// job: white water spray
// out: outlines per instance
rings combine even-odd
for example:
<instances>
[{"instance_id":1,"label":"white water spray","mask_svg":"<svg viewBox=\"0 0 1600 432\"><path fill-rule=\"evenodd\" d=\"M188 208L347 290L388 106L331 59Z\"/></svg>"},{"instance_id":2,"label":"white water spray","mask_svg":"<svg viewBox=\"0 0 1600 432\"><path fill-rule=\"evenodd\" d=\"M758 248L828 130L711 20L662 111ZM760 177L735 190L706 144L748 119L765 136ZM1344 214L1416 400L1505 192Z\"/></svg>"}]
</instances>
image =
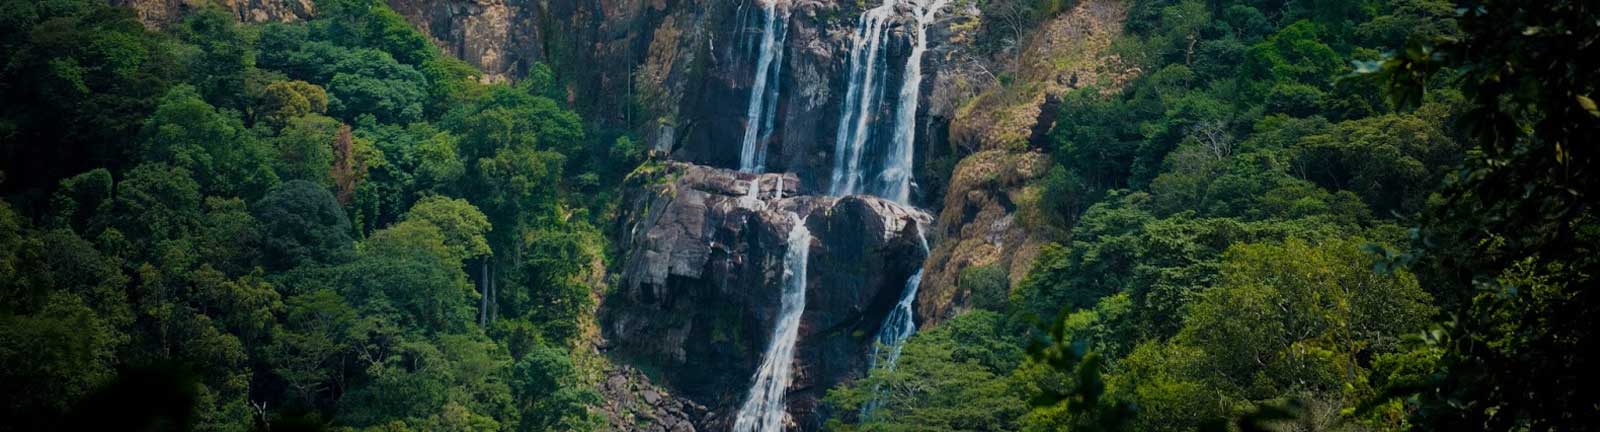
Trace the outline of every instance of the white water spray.
<instances>
[{"instance_id":1,"label":"white water spray","mask_svg":"<svg viewBox=\"0 0 1600 432\"><path fill-rule=\"evenodd\" d=\"M862 14L852 50L848 85L835 145L835 160L830 193L834 195L849 195L863 192L863 179L869 177L862 159L873 135L872 127L883 98L882 89L886 67L882 64L887 46L883 40L888 31L887 23L895 16L899 6L908 6L916 25L910 54L906 60L891 126L892 132L882 169L871 177L873 183L865 192L902 203L909 201L914 163L915 123L922 78L922 60L927 48L927 29L950 0L887 0L881 5Z\"/></svg>"},{"instance_id":2,"label":"white water spray","mask_svg":"<svg viewBox=\"0 0 1600 432\"><path fill-rule=\"evenodd\" d=\"M748 182L745 195L738 198L741 207L753 209L759 211L765 209L765 202L761 200L760 191L761 184L760 183L761 178L758 176Z\"/></svg>"},{"instance_id":3,"label":"white water spray","mask_svg":"<svg viewBox=\"0 0 1600 432\"><path fill-rule=\"evenodd\" d=\"M806 284L806 271L812 235L806 227L804 220L791 212L790 217L794 225L788 236L783 266L783 288L779 315L769 346L764 354L762 364L753 378L749 395L738 412L732 430L736 432L779 432L783 430L783 419L786 413L784 397L792 379L793 354L797 339L802 313L805 308Z\"/></svg>"},{"instance_id":4,"label":"white water spray","mask_svg":"<svg viewBox=\"0 0 1600 432\"><path fill-rule=\"evenodd\" d=\"M871 121L882 98L882 90L885 72L883 43L898 0L885 0L881 6L865 11L859 19L850 58L847 78L848 84L835 141L834 164L831 180L830 195L839 196L860 193L862 176L862 156L870 134Z\"/></svg>"},{"instance_id":5,"label":"white water spray","mask_svg":"<svg viewBox=\"0 0 1600 432\"><path fill-rule=\"evenodd\" d=\"M922 59L927 47L927 27L950 0L915 0L910 3L917 26L912 50L907 60L902 79L902 85L897 102L896 113L890 151L883 170L879 175L873 194L904 204L908 202L914 166L915 120L919 104L920 86L922 79Z\"/></svg>"},{"instance_id":6,"label":"white water spray","mask_svg":"<svg viewBox=\"0 0 1600 432\"><path fill-rule=\"evenodd\" d=\"M758 0L763 9L763 31L758 51L757 62L749 99L741 150L740 170L746 172L761 172L765 169L766 143L771 135L774 124L776 107L779 96L779 86L787 28L788 8L778 6L779 0Z\"/></svg>"}]
</instances>

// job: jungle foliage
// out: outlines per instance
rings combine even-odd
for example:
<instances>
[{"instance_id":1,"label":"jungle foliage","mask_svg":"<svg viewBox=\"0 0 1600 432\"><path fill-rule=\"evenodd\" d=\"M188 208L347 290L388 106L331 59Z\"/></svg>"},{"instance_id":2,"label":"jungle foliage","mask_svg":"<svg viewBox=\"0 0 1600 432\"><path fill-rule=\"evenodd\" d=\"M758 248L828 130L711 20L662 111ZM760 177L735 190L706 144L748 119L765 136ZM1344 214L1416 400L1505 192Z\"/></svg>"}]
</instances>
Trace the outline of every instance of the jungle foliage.
<instances>
[{"instance_id":1,"label":"jungle foliage","mask_svg":"<svg viewBox=\"0 0 1600 432\"><path fill-rule=\"evenodd\" d=\"M1146 73L1112 93L1092 87L1066 93L1045 147L1058 166L1034 187L1047 225L1069 235L1044 249L1028 274L1012 279L987 269L961 273L960 289L973 299L995 299L909 340L898 365L829 392L837 430L1585 430L1595 423L1593 359L1583 347L1592 339L1595 304L1586 289L1595 274L1592 147L1600 120L1593 98L1598 10L1582 2L1347 1L1145 0L1131 2L1128 32L1113 49Z\"/></svg>"},{"instance_id":2,"label":"jungle foliage","mask_svg":"<svg viewBox=\"0 0 1600 432\"><path fill-rule=\"evenodd\" d=\"M607 211L604 197L626 166L598 163L618 154L613 141L588 136L583 120L536 85L481 84L479 71L446 55L383 3L367 0L319 0L317 18L303 23L238 24L230 12L204 7L162 31L146 29L130 10L91 0L6 0L0 11L0 189L0 384L11 396L0 408L0 430L257 430L586 430L601 426L584 361L571 355L593 313L594 268L604 247L594 223Z\"/></svg>"}]
</instances>

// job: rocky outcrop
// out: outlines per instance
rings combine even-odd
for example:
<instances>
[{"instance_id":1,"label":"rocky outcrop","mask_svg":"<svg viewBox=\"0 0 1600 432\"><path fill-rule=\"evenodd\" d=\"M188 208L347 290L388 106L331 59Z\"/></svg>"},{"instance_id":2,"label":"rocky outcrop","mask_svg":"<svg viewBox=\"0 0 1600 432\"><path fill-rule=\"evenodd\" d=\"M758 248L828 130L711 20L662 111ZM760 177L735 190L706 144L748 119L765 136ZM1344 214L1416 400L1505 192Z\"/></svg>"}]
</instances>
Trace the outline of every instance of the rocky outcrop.
<instances>
[{"instance_id":1,"label":"rocky outcrop","mask_svg":"<svg viewBox=\"0 0 1600 432\"><path fill-rule=\"evenodd\" d=\"M737 167L749 93L753 81L761 22L761 9L729 2L695 17L681 16L670 29L679 45L653 44L651 61L642 66L648 71L657 70L663 60L691 73L649 75L656 81L642 83L648 94L661 96L652 100L652 108L663 133L650 137L658 148L669 151L674 159L718 167ZM844 96L843 71L848 61L851 37L860 5L855 2L827 2L806 0L784 2L789 14L781 74L775 85L780 89L773 138L768 145L768 171L795 173L799 181L812 189L824 188L838 112L837 100Z\"/></svg>"},{"instance_id":2,"label":"rocky outcrop","mask_svg":"<svg viewBox=\"0 0 1600 432\"><path fill-rule=\"evenodd\" d=\"M286 22L307 19L315 13L314 0L123 0L111 0L111 4L130 7L145 25L152 28L161 27L180 21L186 15L209 5L216 5L232 13L242 22L262 23L267 22Z\"/></svg>"},{"instance_id":3,"label":"rocky outcrop","mask_svg":"<svg viewBox=\"0 0 1600 432\"><path fill-rule=\"evenodd\" d=\"M668 391L655 385L638 369L627 366L619 366L606 371L603 380L596 386L604 400L601 410L611 431L668 432L694 432L698 430L693 426L707 414L706 408L689 400L674 395Z\"/></svg>"},{"instance_id":4,"label":"rocky outcrop","mask_svg":"<svg viewBox=\"0 0 1600 432\"><path fill-rule=\"evenodd\" d=\"M1047 174L1052 164L1043 152L1045 134L1053 125L1056 99L1067 92L1094 86L1105 92L1114 92L1139 71L1126 67L1110 50L1111 40L1120 33L1126 18L1126 3L1115 0L1085 0L1063 15L1050 20L1035 31L1030 43L1006 66L1019 77L1013 84L986 87L959 107L949 125L950 144L968 156L957 164L946 191L936 232L940 238L930 257L917 303L917 322L924 326L936 324L966 310L973 295L959 282L963 270L978 266L994 266L1005 270L1013 287L1027 274L1042 244L1063 237L1040 222L1038 179Z\"/></svg>"},{"instance_id":5,"label":"rocky outcrop","mask_svg":"<svg viewBox=\"0 0 1600 432\"><path fill-rule=\"evenodd\" d=\"M722 430L744 397L778 315L787 234L796 221L802 221L813 234L809 255L806 304L795 354L795 376L787 398L790 414L803 430L820 428L817 403L827 388L861 375L878 328L901 294L906 280L926 258L918 245L919 227L932 223L926 214L885 200L858 196L840 198L803 195L808 192L792 174L756 175L675 162L648 165L630 178L630 194L618 226L619 255L623 257L618 288L606 299L602 311L602 325L615 357L660 373L661 382L711 411L696 424L703 430ZM753 183L761 189L753 198L748 192Z\"/></svg>"},{"instance_id":6,"label":"rocky outcrop","mask_svg":"<svg viewBox=\"0 0 1600 432\"><path fill-rule=\"evenodd\" d=\"M498 81L525 74L530 66L543 57L542 32L537 30L541 15L537 3L502 0L389 0L389 5L425 34L429 35L444 51L475 66L484 72L487 80Z\"/></svg>"}]
</instances>

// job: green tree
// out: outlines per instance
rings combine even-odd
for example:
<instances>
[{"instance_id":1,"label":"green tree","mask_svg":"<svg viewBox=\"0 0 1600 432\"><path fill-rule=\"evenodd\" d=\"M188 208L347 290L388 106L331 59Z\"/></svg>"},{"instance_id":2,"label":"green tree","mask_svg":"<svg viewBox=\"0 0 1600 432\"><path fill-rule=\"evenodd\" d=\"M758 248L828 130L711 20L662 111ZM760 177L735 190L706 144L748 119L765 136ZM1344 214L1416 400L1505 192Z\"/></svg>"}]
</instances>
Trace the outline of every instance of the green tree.
<instances>
[{"instance_id":1,"label":"green tree","mask_svg":"<svg viewBox=\"0 0 1600 432\"><path fill-rule=\"evenodd\" d=\"M371 114L381 122L405 124L422 119L427 87L426 78L411 66L399 63L386 52L368 49L359 49L340 59L332 68L332 74L326 85L330 98L329 111L346 122L354 121L359 114Z\"/></svg>"},{"instance_id":2,"label":"green tree","mask_svg":"<svg viewBox=\"0 0 1600 432\"><path fill-rule=\"evenodd\" d=\"M334 160L334 144L343 125L334 119L318 115L306 115L288 119L279 135L270 140L277 153L274 163L275 171L280 179L287 181L296 180L303 180L323 185L331 185Z\"/></svg>"},{"instance_id":3,"label":"green tree","mask_svg":"<svg viewBox=\"0 0 1600 432\"><path fill-rule=\"evenodd\" d=\"M829 391L825 401L840 414L828 422L828 430L899 430L1019 430L1018 420L1026 408L1026 398L1020 382L1008 375L1023 362L1022 341L1017 338L1014 326L998 314L986 311L973 311L914 336L905 343L896 367L873 369L867 377Z\"/></svg>"},{"instance_id":4,"label":"green tree","mask_svg":"<svg viewBox=\"0 0 1600 432\"><path fill-rule=\"evenodd\" d=\"M53 226L71 229L84 234L91 234L103 228L104 218L108 216L114 199L113 177L107 169L99 168L62 180L51 202ZM91 221L95 221L97 226L91 227Z\"/></svg>"},{"instance_id":5,"label":"green tree","mask_svg":"<svg viewBox=\"0 0 1600 432\"><path fill-rule=\"evenodd\" d=\"M599 249L591 233L569 228L569 230L547 229L531 232L522 246L522 261L512 279L516 288L507 293L496 292L498 298L491 299L512 317L523 317L540 325L546 340L561 347L579 336L582 321L591 315L595 302L592 290L586 282Z\"/></svg>"},{"instance_id":6,"label":"green tree","mask_svg":"<svg viewBox=\"0 0 1600 432\"><path fill-rule=\"evenodd\" d=\"M0 361L8 366L0 369L0 383L14 391L5 406L6 418L14 420L32 419L36 424L12 424L18 427L29 426L48 429L58 415L115 375L116 348L119 332L103 320L75 294L50 293L44 300L41 308L31 313L0 316Z\"/></svg>"},{"instance_id":7,"label":"green tree","mask_svg":"<svg viewBox=\"0 0 1600 432\"><path fill-rule=\"evenodd\" d=\"M116 214L113 225L139 246L141 251L151 251L161 241L184 237L197 230L201 222L201 202L200 187L190 176L190 172L182 168L172 167L157 163L146 163L131 170L117 186L115 202Z\"/></svg>"},{"instance_id":8,"label":"green tree","mask_svg":"<svg viewBox=\"0 0 1600 432\"><path fill-rule=\"evenodd\" d=\"M256 56L253 44L245 29L241 28L233 14L219 7L205 7L186 17L175 30L179 38L199 49L199 53L192 58L189 64L191 81L208 102L221 106L242 110L247 104L249 94L245 89L247 82L247 74L255 68Z\"/></svg>"},{"instance_id":9,"label":"green tree","mask_svg":"<svg viewBox=\"0 0 1600 432\"><path fill-rule=\"evenodd\" d=\"M575 431L598 430L601 422L587 407L600 402L600 395L579 383L578 371L567 354L560 349L538 344L513 366L510 379L512 393L515 397L522 420L517 429L523 431L570 430Z\"/></svg>"},{"instance_id":10,"label":"green tree","mask_svg":"<svg viewBox=\"0 0 1600 432\"><path fill-rule=\"evenodd\" d=\"M255 108L257 117L276 127L281 127L292 119L310 114L325 114L328 109L328 95L322 87L303 81L295 80L293 81L277 81L266 86L258 100Z\"/></svg>"},{"instance_id":11,"label":"green tree","mask_svg":"<svg viewBox=\"0 0 1600 432\"><path fill-rule=\"evenodd\" d=\"M1394 100L1412 106L1424 100L1428 87L1457 82L1468 102L1459 124L1473 145L1464 163L1448 178L1438 200L1426 211L1414 250L1398 258L1394 264L1412 264L1442 298L1451 318L1435 380L1397 393L1419 392L1415 424L1429 429L1542 430L1580 430L1600 421L1594 406L1600 399L1600 389L1593 385L1595 327L1596 298L1580 287L1594 286L1600 263L1593 252L1600 241L1595 232L1596 153L1591 143L1600 137L1600 110L1593 99L1600 70L1591 35L1598 33L1595 8L1583 2L1530 3L1498 0L1471 1L1458 10L1459 38L1419 40L1380 66Z\"/></svg>"},{"instance_id":12,"label":"green tree","mask_svg":"<svg viewBox=\"0 0 1600 432\"><path fill-rule=\"evenodd\" d=\"M273 373L281 378L295 397L295 402L305 407L318 407L324 392L341 387L348 379L346 367L349 355L355 350L354 330L357 325L356 312L337 294L328 289L312 292L287 299L283 326L276 329L270 346L266 347L265 356L273 366Z\"/></svg>"},{"instance_id":13,"label":"green tree","mask_svg":"<svg viewBox=\"0 0 1600 432\"><path fill-rule=\"evenodd\" d=\"M1125 398L1140 406L1169 408L1155 411L1144 410L1135 421L1141 430L1184 430L1212 419L1240 415L1250 406L1293 397L1349 409L1376 391L1370 387L1371 354L1400 352L1402 337L1419 332L1433 312L1432 299L1409 273L1375 273L1359 239L1323 242L1315 245L1293 238L1281 244L1244 244L1231 247L1222 262L1218 281L1187 308L1182 329L1170 341L1142 343L1121 365L1122 372L1111 379L1114 397Z\"/></svg>"},{"instance_id":14,"label":"green tree","mask_svg":"<svg viewBox=\"0 0 1600 432\"><path fill-rule=\"evenodd\" d=\"M361 243L358 258L340 270L345 285L344 294L351 304L364 314L382 314L406 330L425 334L465 332L474 323L472 310L477 296L467 280L460 261L445 243L446 237L441 230L429 221L405 222L377 232Z\"/></svg>"},{"instance_id":15,"label":"green tree","mask_svg":"<svg viewBox=\"0 0 1600 432\"><path fill-rule=\"evenodd\" d=\"M1412 215L1421 211L1428 192L1437 188L1445 170L1459 161L1460 149L1443 129L1449 114L1447 107L1431 103L1414 114L1392 114L1338 123L1325 133L1304 137L1295 149L1297 159L1295 169L1325 188L1354 191L1376 211Z\"/></svg>"},{"instance_id":16,"label":"green tree","mask_svg":"<svg viewBox=\"0 0 1600 432\"><path fill-rule=\"evenodd\" d=\"M490 255L492 252L488 244L486 237L491 228L486 216L465 200L448 198L439 196L431 196L418 201L404 216L405 222L416 221L431 224L440 230L444 237L444 242L452 257L458 262Z\"/></svg>"},{"instance_id":17,"label":"green tree","mask_svg":"<svg viewBox=\"0 0 1600 432\"><path fill-rule=\"evenodd\" d=\"M344 212L327 188L307 181L296 180L287 182L273 189L264 197L253 205L251 213L262 225L263 240L262 249L262 264L268 271L280 271L299 266L338 264L348 259L352 251L351 227Z\"/></svg>"},{"instance_id":18,"label":"green tree","mask_svg":"<svg viewBox=\"0 0 1600 432\"><path fill-rule=\"evenodd\" d=\"M278 182L278 178L271 168L270 149L258 142L233 113L219 110L206 103L192 86L177 86L163 97L159 106L147 121L139 134L145 160L166 163L189 171L201 182L202 190L206 194L252 198L259 196Z\"/></svg>"}]
</instances>

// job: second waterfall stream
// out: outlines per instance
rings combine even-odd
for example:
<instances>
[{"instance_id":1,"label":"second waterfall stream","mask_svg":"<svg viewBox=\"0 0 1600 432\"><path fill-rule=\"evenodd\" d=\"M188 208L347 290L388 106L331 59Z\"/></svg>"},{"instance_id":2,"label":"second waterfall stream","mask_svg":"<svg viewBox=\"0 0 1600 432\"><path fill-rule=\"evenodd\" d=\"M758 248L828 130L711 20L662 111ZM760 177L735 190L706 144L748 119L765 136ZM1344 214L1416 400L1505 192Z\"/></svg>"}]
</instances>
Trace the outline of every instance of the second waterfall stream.
<instances>
[{"instance_id":1,"label":"second waterfall stream","mask_svg":"<svg viewBox=\"0 0 1600 432\"><path fill-rule=\"evenodd\" d=\"M779 4L781 0L757 0L762 10L762 31L746 114L745 128L742 138L740 160L740 171L760 173L765 167L767 141L773 132L776 107L780 94L779 87L781 79L784 47L787 33L788 7Z\"/></svg>"},{"instance_id":2,"label":"second waterfall stream","mask_svg":"<svg viewBox=\"0 0 1600 432\"><path fill-rule=\"evenodd\" d=\"M784 254L780 311L769 345L764 354L762 362L754 377L750 393L738 412L732 430L736 432L781 431L786 410L784 397L792 378L793 352L797 341L802 313L805 308L807 281L807 266L812 235L805 225L805 220L791 213L790 217L793 224L787 239L787 250ZM759 187L753 182L751 187Z\"/></svg>"}]
</instances>

